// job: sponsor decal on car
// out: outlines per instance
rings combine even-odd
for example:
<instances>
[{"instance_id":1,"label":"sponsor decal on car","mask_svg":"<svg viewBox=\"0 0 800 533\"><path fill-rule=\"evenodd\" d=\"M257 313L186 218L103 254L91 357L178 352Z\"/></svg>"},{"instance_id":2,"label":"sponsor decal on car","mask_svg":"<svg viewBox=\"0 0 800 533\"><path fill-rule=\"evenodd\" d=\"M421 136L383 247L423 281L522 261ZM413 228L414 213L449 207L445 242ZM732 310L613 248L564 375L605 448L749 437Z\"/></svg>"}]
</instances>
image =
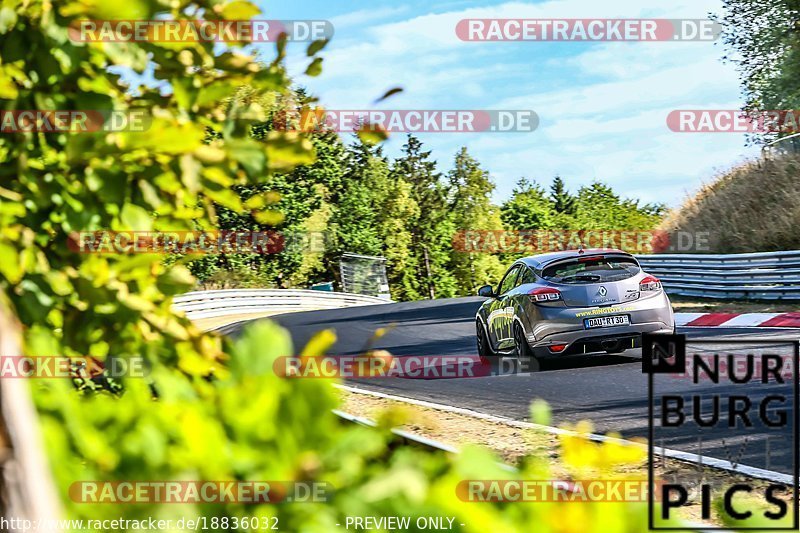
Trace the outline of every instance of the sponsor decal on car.
<instances>
[{"instance_id":1,"label":"sponsor decal on car","mask_svg":"<svg viewBox=\"0 0 800 533\"><path fill-rule=\"evenodd\" d=\"M582 317L598 315L605 315L603 314L631 311L636 308L629 306L626 307L617 307L601 308L584 311L576 313L575 316L579 318Z\"/></svg>"}]
</instances>

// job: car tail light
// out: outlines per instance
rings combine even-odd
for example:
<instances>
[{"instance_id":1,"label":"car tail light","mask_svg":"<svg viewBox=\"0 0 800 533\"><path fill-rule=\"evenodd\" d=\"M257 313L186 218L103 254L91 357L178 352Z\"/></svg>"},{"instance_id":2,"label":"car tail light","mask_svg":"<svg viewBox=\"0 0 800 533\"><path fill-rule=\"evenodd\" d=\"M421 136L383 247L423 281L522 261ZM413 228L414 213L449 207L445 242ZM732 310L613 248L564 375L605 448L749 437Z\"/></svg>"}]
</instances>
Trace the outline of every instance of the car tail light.
<instances>
[{"instance_id":1,"label":"car tail light","mask_svg":"<svg viewBox=\"0 0 800 533\"><path fill-rule=\"evenodd\" d=\"M656 277L649 275L640 281L640 291L656 291L661 290L661 283Z\"/></svg>"},{"instance_id":2,"label":"car tail light","mask_svg":"<svg viewBox=\"0 0 800 533\"><path fill-rule=\"evenodd\" d=\"M529 297L533 303L537 303L538 302L555 301L561 300L562 298L560 291L556 289L552 288L537 288L528 292Z\"/></svg>"},{"instance_id":3,"label":"car tail light","mask_svg":"<svg viewBox=\"0 0 800 533\"><path fill-rule=\"evenodd\" d=\"M554 353L559 353L565 350L567 346L566 344L555 344L549 346L549 350Z\"/></svg>"}]
</instances>

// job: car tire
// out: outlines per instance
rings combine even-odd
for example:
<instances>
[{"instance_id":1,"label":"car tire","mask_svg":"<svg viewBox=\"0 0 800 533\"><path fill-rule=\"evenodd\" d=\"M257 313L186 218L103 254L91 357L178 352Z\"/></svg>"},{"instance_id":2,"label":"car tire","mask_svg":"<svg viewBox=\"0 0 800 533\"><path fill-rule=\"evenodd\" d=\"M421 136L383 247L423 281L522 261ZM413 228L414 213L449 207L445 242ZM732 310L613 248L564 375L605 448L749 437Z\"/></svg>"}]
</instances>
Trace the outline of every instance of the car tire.
<instances>
[{"instance_id":1,"label":"car tire","mask_svg":"<svg viewBox=\"0 0 800 533\"><path fill-rule=\"evenodd\" d=\"M541 368L540 361L536 356L526 339L522 327L518 324L514 324L514 338L515 350L520 367L520 372L538 372Z\"/></svg>"},{"instance_id":2,"label":"car tire","mask_svg":"<svg viewBox=\"0 0 800 533\"><path fill-rule=\"evenodd\" d=\"M496 357L491 348L484 328L480 322L481 321L476 321L476 326L477 346L478 356L483 360L489 360Z\"/></svg>"}]
</instances>

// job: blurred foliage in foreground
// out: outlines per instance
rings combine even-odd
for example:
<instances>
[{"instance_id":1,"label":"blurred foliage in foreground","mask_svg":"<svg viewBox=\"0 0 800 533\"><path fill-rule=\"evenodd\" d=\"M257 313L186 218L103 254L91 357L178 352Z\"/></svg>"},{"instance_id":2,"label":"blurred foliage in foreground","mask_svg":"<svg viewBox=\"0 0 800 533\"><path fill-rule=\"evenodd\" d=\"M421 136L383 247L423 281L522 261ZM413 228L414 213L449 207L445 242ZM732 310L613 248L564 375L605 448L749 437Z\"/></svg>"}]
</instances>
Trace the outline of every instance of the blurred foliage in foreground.
<instances>
[{"instance_id":1,"label":"blurred foliage in foreground","mask_svg":"<svg viewBox=\"0 0 800 533\"><path fill-rule=\"evenodd\" d=\"M281 531L331 532L348 516L411 516L455 517L456 531L481 532L519 532L535 530L546 532L632 532L644 530L647 518L647 503L542 503L482 503L461 501L456 490L462 480L551 479L550 457L527 457L514 474L501 467L492 453L474 446L453 457L405 446L397 447L387 427L342 426L329 410L336 406L335 393L328 380L278 378L272 370L274 359L292 350L287 333L268 321L253 324L229 350L230 360L225 378L193 387L164 368L156 379L172 386L154 403L144 383L131 383L123 396L111 402L107 396L79 397L63 383L38 394L61 490L65 491L74 480L182 479L215 480L287 480L327 482L335 489L328 503L294 503L251 505L121 505L68 503L71 516L99 519L124 515L130 518L158 517L174 519L196 515L278 517ZM615 472L620 465L642 462L644 451L637 447L594 443L582 437L563 437L563 457L574 479L606 479L624 476Z\"/></svg>"},{"instance_id":2,"label":"blurred foliage in foreground","mask_svg":"<svg viewBox=\"0 0 800 533\"><path fill-rule=\"evenodd\" d=\"M158 255L120 256L72 254L65 243L67 233L77 230L173 230L215 227L215 204L238 212L245 209L230 187L252 184L315 159L310 140L296 134L272 132L257 140L251 137L248 124L265 120L256 98L247 106L228 106L222 112L216 104L242 87L267 93L288 91L281 45L275 62L265 66L238 52L215 53L209 43L76 43L69 40L66 26L74 19L150 19L163 15L178 18L249 18L259 11L247 1L158 2L149 0L5 1L0 9L0 97L4 109L148 109L154 120L147 132L65 134L21 133L0 135L0 155L3 161L0 191L0 276L5 302L24 324L26 353L147 358L152 371L148 379L127 379L123 393L80 394L65 380L41 380L33 385L53 470L69 516L99 519L108 518L277 515L283 531L329 531L347 515L452 515L470 531L640 531L646 515L644 504L469 504L458 501L453 487L464 478L500 478L509 476L487 452L470 448L457 458L388 446L388 432L358 427L341 428L330 410L336 403L329 383L311 380L279 380L270 369L275 357L293 352L286 333L268 322L257 325L233 346L197 330L184 318L170 313L170 296L188 289L196 282L181 264L164 265ZM80 480L324 480L336 486L336 497L328 504L242 505L95 505L75 503L66 497L69 485ZM172 91L142 86L130 92L108 68L122 65L142 73L148 66ZM518 475L547 478L544 462L531 459ZM207 126L220 134L211 144L204 144ZM318 66L318 44L310 51L309 61ZM316 352L328 347L318 341Z\"/></svg>"}]
</instances>

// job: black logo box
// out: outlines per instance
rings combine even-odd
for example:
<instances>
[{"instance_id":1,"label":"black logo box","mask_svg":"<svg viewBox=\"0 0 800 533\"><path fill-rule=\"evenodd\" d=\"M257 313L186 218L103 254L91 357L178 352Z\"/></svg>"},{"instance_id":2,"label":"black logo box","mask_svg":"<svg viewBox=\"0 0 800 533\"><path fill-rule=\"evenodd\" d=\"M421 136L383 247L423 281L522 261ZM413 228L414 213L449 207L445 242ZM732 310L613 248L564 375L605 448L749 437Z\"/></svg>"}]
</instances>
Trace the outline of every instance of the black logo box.
<instances>
[{"instance_id":1,"label":"black logo box","mask_svg":"<svg viewBox=\"0 0 800 533\"><path fill-rule=\"evenodd\" d=\"M655 527L653 518L654 502L654 481L653 462L655 445L654 440L654 412L653 375L658 374L684 373L686 369L686 335L650 334L644 333L642 340L642 357L643 373L648 374L648 530L653 531L686 531L686 528L668 527ZM747 344L793 346L792 382L793 388L792 420L793 424L793 461L794 495L792 508L794 513L793 525L788 527L744 527L736 526L736 531L798 531L800 516L800 499L797 494L800 489L800 450L798 446L800 442L800 367L800 341L750 338L739 339L702 339L689 341L693 345L737 345ZM692 531L710 531L731 530L726 526L718 527L692 527ZM665 359L665 355L672 356Z\"/></svg>"}]
</instances>

